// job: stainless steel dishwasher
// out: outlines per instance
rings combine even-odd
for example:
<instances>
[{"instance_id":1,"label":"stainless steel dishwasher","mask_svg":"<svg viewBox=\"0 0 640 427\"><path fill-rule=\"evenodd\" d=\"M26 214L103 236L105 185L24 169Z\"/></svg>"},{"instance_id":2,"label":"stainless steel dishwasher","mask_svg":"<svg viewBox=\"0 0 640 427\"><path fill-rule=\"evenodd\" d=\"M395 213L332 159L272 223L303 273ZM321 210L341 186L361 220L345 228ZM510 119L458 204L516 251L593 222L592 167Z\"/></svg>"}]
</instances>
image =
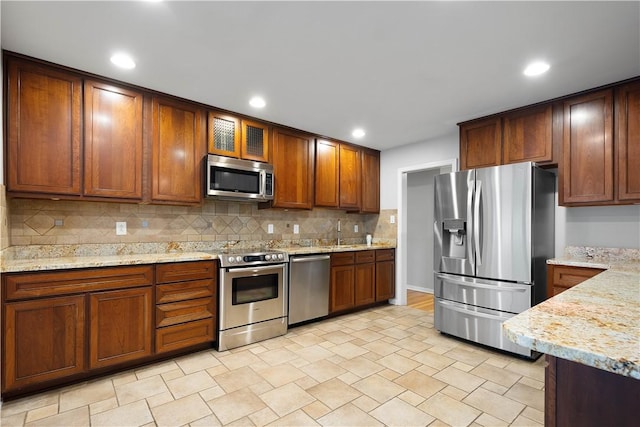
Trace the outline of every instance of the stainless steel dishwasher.
<instances>
[{"instance_id":1,"label":"stainless steel dishwasher","mask_svg":"<svg viewBox=\"0 0 640 427\"><path fill-rule=\"evenodd\" d=\"M330 279L330 255L312 255L310 256L291 256L289 272L289 309L288 324L290 325L322 317L328 315L329 305Z\"/></svg>"}]
</instances>

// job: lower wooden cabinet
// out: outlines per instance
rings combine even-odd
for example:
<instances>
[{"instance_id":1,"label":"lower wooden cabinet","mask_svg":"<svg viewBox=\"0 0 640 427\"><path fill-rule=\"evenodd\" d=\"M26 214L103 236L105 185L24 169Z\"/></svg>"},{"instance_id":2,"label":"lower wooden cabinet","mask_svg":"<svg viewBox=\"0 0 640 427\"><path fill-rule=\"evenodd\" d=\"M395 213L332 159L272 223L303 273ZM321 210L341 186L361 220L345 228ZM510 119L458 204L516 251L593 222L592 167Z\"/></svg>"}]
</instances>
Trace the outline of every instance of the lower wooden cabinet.
<instances>
[{"instance_id":1,"label":"lower wooden cabinet","mask_svg":"<svg viewBox=\"0 0 640 427\"><path fill-rule=\"evenodd\" d=\"M395 294L395 249L376 250L376 301L382 301L394 298Z\"/></svg>"},{"instance_id":2,"label":"lower wooden cabinet","mask_svg":"<svg viewBox=\"0 0 640 427\"><path fill-rule=\"evenodd\" d=\"M2 396L14 396L94 375L95 373L148 361L169 351L177 352L198 345L205 345L214 341L216 324L216 265L214 260L163 264L48 271L29 273L10 273L2 275Z\"/></svg>"},{"instance_id":3,"label":"lower wooden cabinet","mask_svg":"<svg viewBox=\"0 0 640 427\"><path fill-rule=\"evenodd\" d=\"M156 339L155 352L161 353L189 347L194 345L213 341L215 336L216 300L216 270L214 261L197 261L193 262L170 263L156 265L156 278L155 333Z\"/></svg>"},{"instance_id":4,"label":"lower wooden cabinet","mask_svg":"<svg viewBox=\"0 0 640 427\"><path fill-rule=\"evenodd\" d=\"M562 292L604 271L604 269L549 264L547 267L547 299Z\"/></svg>"},{"instance_id":5,"label":"lower wooden cabinet","mask_svg":"<svg viewBox=\"0 0 640 427\"><path fill-rule=\"evenodd\" d=\"M85 347L86 343L85 302L84 295L44 298L39 300L5 303L3 321L4 336L2 350L4 363L2 371L2 390L12 390L85 372Z\"/></svg>"},{"instance_id":6,"label":"lower wooden cabinet","mask_svg":"<svg viewBox=\"0 0 640 427\"><path fill-rule=\"evenodd\" d=\"M331 255L330 313L343 311L393 298L395 287L395 249L385 249L383 250L372 250L336 253Z\"/></svg>"},{"instance_id":7,"label":"lower wooden cabinet","mask_svg":"<svg viewBox=\"0 0 640 427\"><path fill-rule=\"evenodd\" d=\"M152 286L139 288L93 293L89 294L90 306L90 324L89 369L95 369L113 365L146 357L152 355Z\"/></svg>"}]
</instances>

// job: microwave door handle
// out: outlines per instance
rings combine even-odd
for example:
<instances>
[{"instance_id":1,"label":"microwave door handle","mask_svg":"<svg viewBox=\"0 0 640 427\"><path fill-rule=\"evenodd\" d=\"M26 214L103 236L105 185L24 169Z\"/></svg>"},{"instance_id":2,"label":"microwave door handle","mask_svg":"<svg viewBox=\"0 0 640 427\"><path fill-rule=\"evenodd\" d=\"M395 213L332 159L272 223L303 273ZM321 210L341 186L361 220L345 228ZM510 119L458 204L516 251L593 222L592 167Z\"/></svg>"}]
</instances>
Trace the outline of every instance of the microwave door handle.
<instances>
[{"instance_id":1,"label":"microwave door handle","mask_svg":"<svg viewBox=\"0 0 640 427\"><path fill-rule=\"evenodd\" d=\"M266 171L264 170L260 170L260 184L259 182L260 190L260 197L265 197L266 195Z\"/></svg>"}]
</instances>

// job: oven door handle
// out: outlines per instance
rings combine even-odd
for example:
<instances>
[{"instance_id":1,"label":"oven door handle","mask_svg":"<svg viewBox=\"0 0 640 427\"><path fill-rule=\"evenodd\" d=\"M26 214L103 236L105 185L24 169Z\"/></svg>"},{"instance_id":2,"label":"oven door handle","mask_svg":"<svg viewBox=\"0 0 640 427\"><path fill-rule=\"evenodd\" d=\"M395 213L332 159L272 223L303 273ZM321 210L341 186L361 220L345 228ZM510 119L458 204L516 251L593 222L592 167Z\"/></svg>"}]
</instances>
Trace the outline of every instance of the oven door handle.
<instances>
[{"instance_id":1,"label":"oven door handle","mask_svg":"<svg viewBox=\"0 0 640 427\"><path fill-rule=\"evenodd\" d=\"M242 268L226 268L227 272L232 273L241 273L254 272L256 273L268 270L280 270L284 268L285 264L277 264L275 265L261 266Z\"/></svg>"}]
</instances>

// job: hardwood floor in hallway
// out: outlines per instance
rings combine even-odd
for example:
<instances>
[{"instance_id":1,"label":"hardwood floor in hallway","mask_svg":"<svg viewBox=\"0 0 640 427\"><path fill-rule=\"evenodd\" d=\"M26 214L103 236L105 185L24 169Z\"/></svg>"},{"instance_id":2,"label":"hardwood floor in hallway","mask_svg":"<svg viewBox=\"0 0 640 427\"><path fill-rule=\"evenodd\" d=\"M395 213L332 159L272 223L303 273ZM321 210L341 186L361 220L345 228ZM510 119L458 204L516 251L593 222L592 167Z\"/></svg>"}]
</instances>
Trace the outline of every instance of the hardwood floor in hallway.
<instances>
[{"instance_id":1,"label":"hardwood floor in hallway","mask_svg":"<svg viewBox=\"0 0 640 427\"><path fill-rule=\"evenodd\" d=\"M407 290L407 305L410 307L426 311L433 313L434 309L434 300L433 295L434 294L410 290Z\"/></svg>"}]
</instances>

